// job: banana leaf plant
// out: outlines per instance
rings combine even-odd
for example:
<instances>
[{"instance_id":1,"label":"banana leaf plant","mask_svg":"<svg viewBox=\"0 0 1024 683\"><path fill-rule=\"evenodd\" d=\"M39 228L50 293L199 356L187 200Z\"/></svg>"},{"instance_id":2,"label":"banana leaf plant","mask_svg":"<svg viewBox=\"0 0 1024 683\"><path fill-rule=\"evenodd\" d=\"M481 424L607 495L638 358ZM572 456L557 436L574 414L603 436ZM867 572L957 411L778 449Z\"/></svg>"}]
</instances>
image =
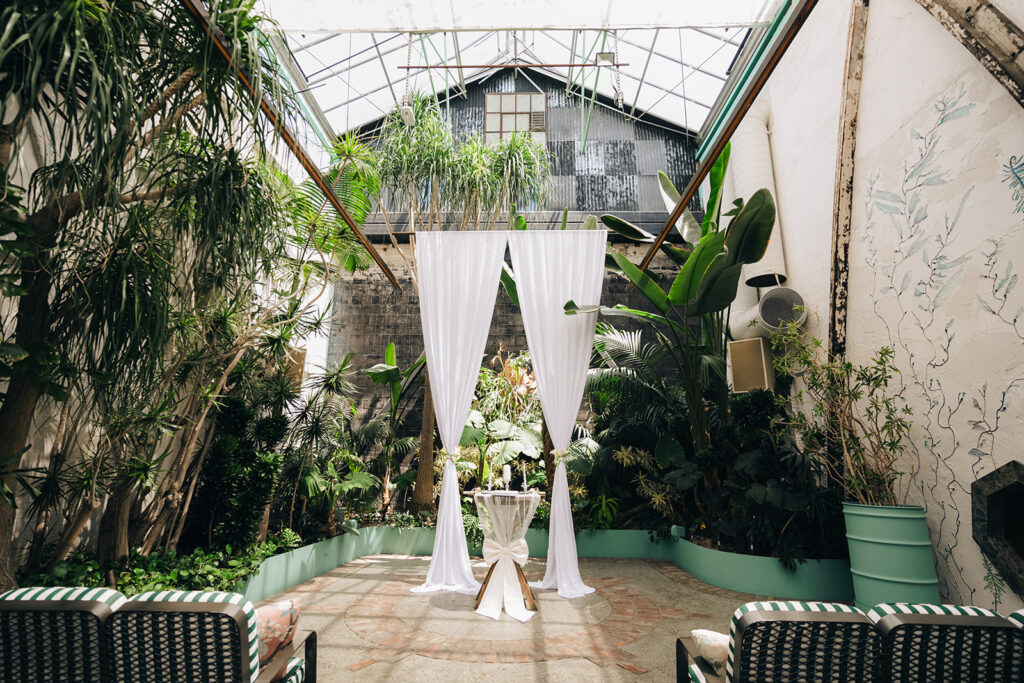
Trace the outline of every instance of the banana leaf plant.
<instances>
[{"instance_id":1,"label":"banana leaf plant","mask_svg":"<svg viewBox=\"0 0 1024 683\"><path fill-rule=\"evenodd\" d=\"M718 405L724 405L727 394L725 375L725 312L735 298L743 265L759 261L765 253L775 221L775 205L767 189L759 189L747 201L736 200L734 208L724 215L733 217L726 229L720 229L720 210L723 180L729 157L728 145L712 168L710 175L711 188L698 238L695 218L687 211L677 227L684 238L684 246L663 250L679 268L667 292L651 273L641 270L619 251L608 247L608 266L632 281L657 312L644 311L621 305L600 308L603 315L631 317L651 328L673 362L678 374L677 380L684 392L689 413L690 441L684 445L689 452L704 450L710 441L710 420L708 398ZM601 219L608 228L634 241L651 242L655 238L642 229L614 216L605 215ZM662 180L663 191L670 195L675 189L665 176ZM579 310L571 300L565 308L570 315Z\"/></svg>"},{"instance_id":2,"label":"banana leaf plant","mask_svg":"<svg viewBox=\"0 0 1024 683\"><path fill-rule=\"evenodd\" d=\"M416 447L419 441L414 437L399 437L400 427L421 383L421 373L425 366L425 357L423 353L408 369L402 370L398 365L395 345L392 341L386 347L384 361L364 371L374 384L387 386L390 391L390 397L387 413L372 420L379 429L378 438L381 448L381 455L374 461L380 463L377 467L383 474L381 519L385 517L392 500L392 476L398 465L398 460Z\"/></svg>"}]
</instances>

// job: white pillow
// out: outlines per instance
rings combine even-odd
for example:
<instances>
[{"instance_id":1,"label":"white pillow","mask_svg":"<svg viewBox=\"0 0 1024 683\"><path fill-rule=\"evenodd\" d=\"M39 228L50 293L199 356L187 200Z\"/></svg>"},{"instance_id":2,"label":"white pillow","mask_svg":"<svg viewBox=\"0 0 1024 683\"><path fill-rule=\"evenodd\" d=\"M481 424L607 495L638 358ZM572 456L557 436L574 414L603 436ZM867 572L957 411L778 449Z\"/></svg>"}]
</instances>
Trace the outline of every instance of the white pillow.
<instances>
[{"instance_id":1,"label":"white pillow","mask_svg":"<svg viewBox=\"0 0 1024 683\"><path fill-rule=\"evenodd\" d=\"M698 629L691 631L691 637L695 645L696 655L701 657L712 666L717 676L725 676L729 645L729 635L707 630Z\"/></svg>"}]
</instances>

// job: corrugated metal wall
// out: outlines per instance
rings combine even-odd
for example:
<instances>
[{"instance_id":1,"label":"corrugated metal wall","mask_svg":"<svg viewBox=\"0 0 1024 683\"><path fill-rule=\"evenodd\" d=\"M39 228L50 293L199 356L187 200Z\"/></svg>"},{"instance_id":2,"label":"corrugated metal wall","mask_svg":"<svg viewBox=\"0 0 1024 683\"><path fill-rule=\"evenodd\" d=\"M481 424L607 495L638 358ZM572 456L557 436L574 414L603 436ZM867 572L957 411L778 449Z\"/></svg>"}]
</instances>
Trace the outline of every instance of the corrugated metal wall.
<instances>
[{"instance_id":1,"label":"corrugated metal wall","mask_svg":"<svg viewBox=\"0 0 1024 683\"><path fill-rule=\"evenodd\" d=\"M483 133L484 94L500 92L537 92L537 85L545 93L548 110L547 146L552 155L552 179L549 195L542 209L555 211L564 209L596 214L614 212L626 219L631 212L665 213L658 186L657 171L665 171L678 188L682 188L696 170L696 144L692 135L637 121L600 106L595 106L591 115L586 145L582 144L581 112L584 105L581 98L566 96L565 83L530 70L529 79L505 69L485 79L467 86L467 98L455 97L446 102L442 99L442 110L450 110L453 132L460 137ZM696 199L690 207L696 211L701 208Z\"/></svg>"}]
</instances>

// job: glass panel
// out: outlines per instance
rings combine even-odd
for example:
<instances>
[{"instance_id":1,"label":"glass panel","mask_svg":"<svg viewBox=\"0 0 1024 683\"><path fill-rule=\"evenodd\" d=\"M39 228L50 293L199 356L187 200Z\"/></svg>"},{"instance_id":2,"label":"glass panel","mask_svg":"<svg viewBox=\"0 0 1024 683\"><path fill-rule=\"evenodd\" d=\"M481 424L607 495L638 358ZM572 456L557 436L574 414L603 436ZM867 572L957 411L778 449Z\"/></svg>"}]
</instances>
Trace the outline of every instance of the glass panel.
<instances>
[{"instance_id":1,"label":"glass panel","mask_svg":"<svg viewBox=\"0 0 1024 683\"><path fill-rule=\"evenodd\" d=\"M501 96L502 102L501 112L515 112L515 104L516 96L513 94L505 94Z\"/></svg>"},{"instance_id":2,"label":"glass panel","mask_svg":"<svg viewBox=\"0 0 1024 683\"><path fill-rule=\"evenodd\" d=\"M485 127L486 131L500 131L501 115L499 114L495 114L487 113L485 119L486 117L486 125Z\"/></svg>"},{"instance_id":3,"label":"glass panel","mask_svg":"<svg viewBox=\"0 0 1024 683\"><path fill-rule=\"evenodd\" d=\"M489 132L485 134L485 143L490 144L496 142L500 139L500 133L495 133Z\"/></svg>"},{"instance_id":4,"label":"glass panel","mask_svg":"<svg viewBox=\"0 0 1024 683\"><path fill-rule=\"evenodd\" d=\"M511 131L515 130L515 122L516 116L513 114L502 114L502 131Z\"/></svg>"},{"instance_id":5,"label":"glass panel","mask_svg":"<svg viewBox=\"0 0 1024 683\"><path fill-rule=\"evenodd\" d=\"M517 94L517 101L516 110L519 112L526 112L530 111L531 94Z\"/></svg>"},{"instance_id":6,"label":"glass panel","mask_svg":"<svg viewBox=\"0 0 1024 683\"><path fill-rule=\"evenodd\" d=\"M529 124L530 116L527 112L522 114L516 114L516 130L521 131L529 131Z\"/></svg>"},{"instance_id":7,"label":"glass panel","mask_svg":"<svg viewBox=\"0 0 1024 683\"><path fill-rule=\"evenodd\" d=\"M532 106L531 104L531 111L545 111L545 96L542 94L534 94L531 97Z\"/></svg>"},{"instance_id":8,"label":"glass panel","mask_svg":"<svg viewBox=\"0 0 1024 683\"><path fill-rule=\"evenodd\" d=\"M543 145L546 145L546 132L535 132L537 131L531 133L533 140Z\"/></svg>"},{"instance_id":9,"label":"glass panel","mask_svg":"<svg viewBox=\"0 0 1024 683\"><path fill-rule=\"evenodd\" d=\"M486 112L500 112L500 95L494 94L486 94Z\"/></svg>"}]
</instances>

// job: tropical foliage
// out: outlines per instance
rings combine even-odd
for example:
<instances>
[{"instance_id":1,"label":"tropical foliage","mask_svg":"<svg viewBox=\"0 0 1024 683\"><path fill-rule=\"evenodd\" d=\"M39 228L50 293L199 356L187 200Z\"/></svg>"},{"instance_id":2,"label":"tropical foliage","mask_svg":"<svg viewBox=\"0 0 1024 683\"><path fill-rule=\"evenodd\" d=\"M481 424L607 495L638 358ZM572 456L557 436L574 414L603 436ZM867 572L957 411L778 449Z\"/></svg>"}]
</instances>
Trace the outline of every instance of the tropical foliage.
<instances>
[{"instance_id":1,"label":"tropical foliage","mask_svg":"<svg viewBox=\"0 0 1024 683\"><path fill-rule=\"evenodd\" d=\"M899 490L903 472L899 469L910 429L910 407L899 405L889 386L898 373L892 348L884 347L878 350L868 363L859 365L835 357L825 351L820 340L809 338L803 330L789 323L771 337L775 367L780 372L800 377L802 387L794 394L794 401L803 408L788 415L785 422L806 451L822 463L831 479L843 487L850 498L860 504L891 506L904 504L909 490L909 476L905 489Z\"/></svg>"},{"instance_id":2,"label":"tropical foliage","mask_svg":"<svg viewBox=\"0 0 1024 683\"><path fill-rule=\"evenodd\" d=\"M260 485L229 492L221 503L236 510L253 503L257 535L267 533L258 513L274 478L276 454L257 424L292 399L285 372L294 362L291 344L323 328L324 320L309 307L339 263L353 269L366 259L313 190L295 187L273 164L274 132L232 70L178 3L80 2L46 5L16 0L0 8L0 164L4 169L0 206L4 232L14 236L2 241L3 333L0 373L7 383L0 405L0 588L13 584L15 570L28 574L55 568L79 546L88 521L99 519L96 552L101 564L124 557L135 547L144 555L177 548L206 463L232 480L241 471ZM253 74L252 85L288 117L296 112L277 65L261 48L273 27L253 11L251 2L229 0L212 5L212 17L234 46L233 59ZM365 198L377 192L374 177L359 165L366 155L352 139L339 142L337 165L327 175L354 215L365 215ZM234 436L215 437L216 423L227 416L226 394L241 398L261 416ZM254 520L227 517L214 536L251 538ZM12 520L17 504L31 533L25 551L14 557ZM50 423L50 446L43 452L34 425ZM255 393L266 394L276 408L251 403ZM45 464L42 469L28 466L29 450Z\"/></svg>"}]
</instances>

